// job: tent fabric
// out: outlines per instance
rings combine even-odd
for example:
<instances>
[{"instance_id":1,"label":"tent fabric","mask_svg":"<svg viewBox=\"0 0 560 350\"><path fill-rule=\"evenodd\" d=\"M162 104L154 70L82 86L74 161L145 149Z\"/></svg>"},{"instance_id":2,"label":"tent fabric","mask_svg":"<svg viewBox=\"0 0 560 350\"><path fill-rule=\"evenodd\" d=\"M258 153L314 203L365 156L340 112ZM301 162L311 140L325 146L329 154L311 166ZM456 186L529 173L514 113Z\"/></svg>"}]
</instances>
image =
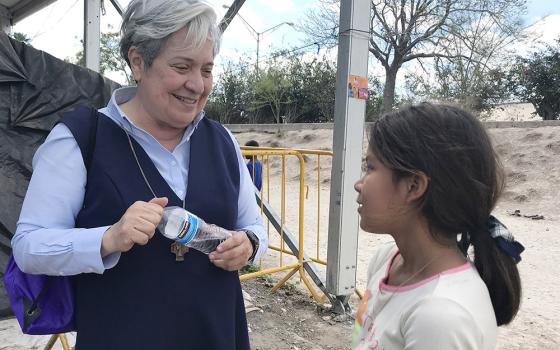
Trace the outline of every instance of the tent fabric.
<instances>
[{"instance_id":1,"label":"tent fabric","mask_svg":"<svg viewBox=\"0 0 560 350\"><path fill-rule=\"evenodd\" d=\"M10 240L13 235L32 170L31 162L36 149L42 144L48 133L64 113L79 105L83 105L98 108L106 105L113 90L120 85L91 70L62 61L48 54L10 38L0 30L0 317L10 316L11 312L2 280L8 257L11 252Z\"/></svg>"},{"instance_id":2,"label":"tent fabric","mask_svg":"<svg viewBox=\"0 0 560 350\"><path fill-rule=\"evenodd\" d=\"M26 75L25 69L22 64L22 63L10 42L8 36L4 35L0 35L0 83L24 81L27 80Z\"/></svg>"}]
</instances>

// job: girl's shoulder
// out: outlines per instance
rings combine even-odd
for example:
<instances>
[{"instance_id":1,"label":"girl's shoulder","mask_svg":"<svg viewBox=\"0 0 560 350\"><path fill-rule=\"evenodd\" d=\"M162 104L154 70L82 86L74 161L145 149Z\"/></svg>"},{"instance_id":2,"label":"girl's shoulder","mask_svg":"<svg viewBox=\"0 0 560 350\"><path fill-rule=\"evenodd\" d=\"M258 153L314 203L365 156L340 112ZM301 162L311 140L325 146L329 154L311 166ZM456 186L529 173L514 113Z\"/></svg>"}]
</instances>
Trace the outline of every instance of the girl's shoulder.
<instances>
[{"instance_id":1,"label":"girl's shoulder","mask_svg":"<svg viewBox=\"0 0 560 350\"><path fill-rule=\"evenodd\" d=\"M393 242L382 244L375 250L370 260L368 268L368 281L372 276L381 271L384 273L389 263L393 257L397 254L398 250L397 245Z\"/></svg>"}]
</instances>

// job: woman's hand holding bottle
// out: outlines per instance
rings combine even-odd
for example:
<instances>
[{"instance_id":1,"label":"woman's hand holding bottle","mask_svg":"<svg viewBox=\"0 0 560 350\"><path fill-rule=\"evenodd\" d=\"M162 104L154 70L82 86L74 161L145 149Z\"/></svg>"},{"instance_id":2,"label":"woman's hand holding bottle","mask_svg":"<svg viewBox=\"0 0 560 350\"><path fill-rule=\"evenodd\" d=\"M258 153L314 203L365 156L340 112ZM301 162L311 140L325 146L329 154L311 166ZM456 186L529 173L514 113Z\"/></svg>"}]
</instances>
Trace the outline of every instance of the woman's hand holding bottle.
<instances>
[{"instance_id":1,"label":"woman's hand holding bottle","mask_svg":"<svg viewBox=\"0 0 560 350\"><path fill-rule=\"evenodd\" d=\"M135 244L144 245L153 237L155 231L163 216L163 208L167 205L168 201L167 197L153 198L150 202L138 201L131 205L126 211L119 221L110 227L104 234L102 238L101 251L102 258L116 252L125 252L131 249Z\"/></svg>"}]
</instances>

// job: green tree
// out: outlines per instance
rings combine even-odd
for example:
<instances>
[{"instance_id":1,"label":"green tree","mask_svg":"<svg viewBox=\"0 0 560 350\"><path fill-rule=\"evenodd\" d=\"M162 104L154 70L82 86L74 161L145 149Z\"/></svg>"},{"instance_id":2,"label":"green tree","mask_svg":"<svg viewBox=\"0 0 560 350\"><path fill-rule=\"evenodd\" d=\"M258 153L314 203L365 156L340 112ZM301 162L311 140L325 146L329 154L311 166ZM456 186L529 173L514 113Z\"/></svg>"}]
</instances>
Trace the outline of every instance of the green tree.
<instances>
[{"instance_id":1,"label":"green tree","mask_svg":"<svg viewBox=\"0 0 560 350\"><path fill-rule=\"evenodd\" d=\"M205 109L209 116L214 118L225 124L233 123L248 122L244 119L250 117L247 113L250 103L250 96L253 92L251 83L254 79L254 73L250 70L244 69L249 65L243 57L239 62L235 63L230 61L224 64L225 68L223 72L215 79L213 90Z\"/></svg>"},{"instance_id":2,"label":"green tree","mask_svg":"<svg viewBox=\"0 0 560 350\"><path fill-rule=\"evenodd\" d=\"M368 80L368 98L366 102L366 113L365 120L370 122L378 119L382 112L381 108L383 101L383 86L380 81L376 78L370 76Z\"/></svg>"},{"instance_id":3,"label":"green tree","mask_svg":"<svg viewBox=\"0 0 560 350\"><path fill-rule=\"evenodd\" d=\"M334 112L336 81L336 63L326 57L311 59L306 59L301 55L278 52L268 63L261 66L257 75L254 67L245 57L236 63L230 62L226 63L224 71L215 78L214 89L205 108L209 116L217 119L224 123L305 122L332 122L334 118ZM366 105L367 120L374 120L379 114L381 102L381 85L376 78L370 78L369 98Z\"/></svg>"},{"instance_id":4,"label":"green tree","mask_svg":"<svg viewBox=\"0 0 560 350\"><path fill-rule=\"evenodd\" d=\"M116 33L102 33L100 39L100 73L105 74L108 72L116 72L124 75L128 85L132 85L134 81L127 64L125 60L121 58L120 53L119 39L120 41L119 33L115 32ZM85 66L84 50L82 48L73 59L67 59L66 61L82 66ZM80 40L83 47L84 42Z\"/></svg>"},{"instance_id":5,"label":"green tree","mask_svg":"<svg viewBox=\"0 0 560 350\"><path fill-rule=\"evenodd\" d=\"M510 73L510 85L513 95L531 103L535 107L537 114L545 120L551 120L560 119L560 37L556 42L556 46L548 46L542 50L531 54L528 58L518 57L516 63Z\"/></svg>"},{"instance_id":6,"label":"green tree","mask_svg":"<svg viewBox=\"0 0 560 350\"><path fill-rule=\"evenodd\" d=\"M290 97L289 102L286 106L285 116L287 122L319 122L332 121L334 118L334 105L336 82L336 64L325 57L319 59L305 60L299 55L293 54L285 59L287 66L287 77L289 84L289 91Z\"/></svg>"},{"instance_id":7,"label":"green tree","mask_svg":"<svg viewBox=\"0 0 560 350\"><path fill-rule=\"evenodd\" d=\"M13 39L22 42L27 45L31 45L31 43L32 39L24 33L19 32L15 32L10 35Z\"/></svg>"},{"instance_id":8,"label":"green tree","mask_svg":"<svg viewBox=\"0 0 560 350\"><path fill-rule=\"evenodd\" d=\"M334 119L335 93L336 89L336 73L337 69L335 63L323 57L323 60L314 60L309 66L309 74L306 83L306 87L309 92L310 106L318 112L318 118L314 122L326 121L331 123Z\"/></svg>"},{"instance_id":9,"label":"green tree","mask_svg":"<svg viewBox=\"0 0 560 350\"><path fill-rule=\"evenodd\" d=\"M252 102L252 111L268 107L273 116L274 120L277 124L284 122L281 117L283 116L282 112L285 110L284 106L291 103L289 91L290 89L290 84L285 69L279 61L275 61L274 63L270 64L264 72L259 72L254 89L255 89L255 98Z\"/></svg>"}]
</instances>

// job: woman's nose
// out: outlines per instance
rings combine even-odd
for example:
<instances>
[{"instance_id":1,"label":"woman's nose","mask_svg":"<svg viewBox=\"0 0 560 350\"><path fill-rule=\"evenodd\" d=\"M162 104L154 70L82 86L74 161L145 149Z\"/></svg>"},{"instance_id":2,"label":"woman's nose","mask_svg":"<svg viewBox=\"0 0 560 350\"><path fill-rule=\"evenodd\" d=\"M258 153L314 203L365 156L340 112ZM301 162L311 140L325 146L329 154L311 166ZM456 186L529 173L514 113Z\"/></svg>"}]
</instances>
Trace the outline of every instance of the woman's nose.
<instances>
[{"instance_id":1,"label":"woman's nose","mask_svg":"<svg viewBox=\"0 0 560 350\"><path fill-rule=\"evenodd\" d=\"M202 75L198 72L192 72L194 73L190 74L185 82L185 87L189 90L197 94L202 94L204 90L204 83Z\"/></svg>"}]
</instances>

